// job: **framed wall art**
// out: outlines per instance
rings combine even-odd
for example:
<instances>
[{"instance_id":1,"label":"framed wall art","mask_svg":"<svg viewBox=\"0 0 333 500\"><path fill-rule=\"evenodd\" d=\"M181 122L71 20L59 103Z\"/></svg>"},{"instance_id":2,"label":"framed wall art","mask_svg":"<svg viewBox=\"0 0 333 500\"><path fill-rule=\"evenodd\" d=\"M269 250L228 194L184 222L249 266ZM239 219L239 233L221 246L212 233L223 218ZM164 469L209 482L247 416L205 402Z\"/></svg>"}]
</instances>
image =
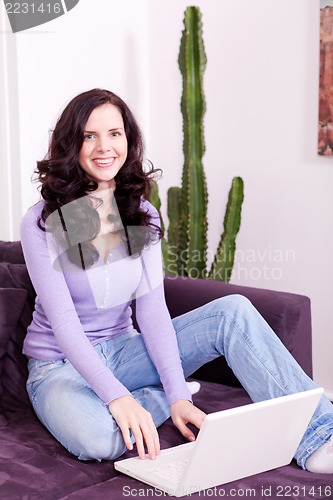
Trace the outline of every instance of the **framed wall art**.
<instances>
[{"instance_id":1,"label":"framed wall art","mask_svg":"<svg viewBox=\"0 0 333 500\"><path fill-rule=\"evenodd\" d=\"M333 156L333 0L320 0L320 66L319 89L319 115L318 138L318 155Z\"/></svg>"}]
</instances>

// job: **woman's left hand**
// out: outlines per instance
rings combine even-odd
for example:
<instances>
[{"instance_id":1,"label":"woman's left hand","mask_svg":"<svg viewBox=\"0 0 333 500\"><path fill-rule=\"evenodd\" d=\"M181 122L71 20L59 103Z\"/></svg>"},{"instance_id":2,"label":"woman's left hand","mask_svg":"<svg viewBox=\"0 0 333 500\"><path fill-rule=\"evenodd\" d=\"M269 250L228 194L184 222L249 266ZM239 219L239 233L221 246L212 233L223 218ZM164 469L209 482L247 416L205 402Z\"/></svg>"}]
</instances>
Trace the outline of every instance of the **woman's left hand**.
<instances>
[{"instance_id":1,"label":"woman's left hand","mask_svg":"<svg viewBox=\"0 0 333 500\"><path fill-rule=\"evenodd\" d=\"M206 415L205 413L193 405L190 401L186 400L178 400L170 406L171 416L172 420L175 425L180 431L184 437L190 441L194 441L195 437L193 433L190 429L186 424L190 423L194 425L199 429L200 429Z\"/></svg>"}]
</instances>

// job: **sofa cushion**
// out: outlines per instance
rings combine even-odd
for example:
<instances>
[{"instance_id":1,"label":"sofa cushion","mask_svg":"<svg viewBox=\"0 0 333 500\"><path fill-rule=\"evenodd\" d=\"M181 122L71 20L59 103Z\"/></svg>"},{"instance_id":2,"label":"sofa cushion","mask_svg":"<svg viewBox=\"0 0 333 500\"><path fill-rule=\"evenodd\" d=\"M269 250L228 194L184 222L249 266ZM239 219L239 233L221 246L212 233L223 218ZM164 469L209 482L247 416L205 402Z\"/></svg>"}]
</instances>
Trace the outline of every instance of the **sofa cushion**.
<instances>
[{"instance_id":1,"label":"sofa cushion","mask_svg":"<svg viewBox=\"0 0 333 500\"><path fill-rule=\"evenodd\" d=\"M16 328L21 315L22 310L26 301L27 291L22 289L2 288L0 291L0 427L5 424L2 414L2 407L1 402L2 398L3 386L2 369L3 361L8 351L8 347L10 339L14 334Z\"/></svg>"},{"instance_id":2,"label":"sofa cushion","mask_svg":"<svg viewBox=\"0 0 333 500\"><path fill-rule=\"evenodd\" d=\"M3 328L0 334L2 338L1 343L2 347L1 352L1 385L2 391L0 404L8 411L14 411L30 405L25 386L27 378L27 360L22 353L22 347L27 328L31 321L34 305L35 293L27 272L26 266L22 264L0 263L0 280L2 304L1 308L5 311L1 323L8 326Z\"/></svg>"},{"instance_id":3,"label":"sofa cushion","mask_svg":"<svg viewBox=\"0 0 333 500\"><path fill-rule=\"evenodd\" d=\"M8 288L0 288L0 380L1 378L2 359L7 352L8 343L10 338L13 334L21 314L27 295L27 291L22 289Z\"/></svg>"},{"instance_id":4,"label":"sofa cushion","mask_svg":"<svg viewBox=\"0 0 333 500\"><path fill-rule=\"evenodd\" d=\"M0 241L0 262L4 262L17 263L24 264L24 258L20 241L10 242Z\"/></svg>"},{"instance_id":5,"label":"sofa cushion","mask_svg":"<svg viewBox=\"0 0 333 500\"><path fill-rule=\"evenodd\" d=\"M30 278L28 274L27 269L25 264L17 263L0 262L0 288L17 288L26 289L28 292L28 300L34 304L35 292L31 283Z\"/></svg>"}]
</instances>

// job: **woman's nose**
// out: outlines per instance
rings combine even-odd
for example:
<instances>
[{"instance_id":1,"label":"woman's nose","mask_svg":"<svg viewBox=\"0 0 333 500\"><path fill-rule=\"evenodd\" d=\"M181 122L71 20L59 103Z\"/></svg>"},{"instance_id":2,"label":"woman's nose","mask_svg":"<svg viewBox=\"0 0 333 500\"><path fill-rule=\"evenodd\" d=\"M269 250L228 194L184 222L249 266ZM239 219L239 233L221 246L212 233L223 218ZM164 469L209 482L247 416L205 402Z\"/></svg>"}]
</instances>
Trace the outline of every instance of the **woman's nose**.
<instances>
[{"instance_id":1,"label":"woman's nose","mask_svg":"<svg viewBox=\"0 0 333 500\"><path fill-rule=\"evenodd\" d=\"M97 150L101 152L106 152L111 150L111 146L110 141L106 138L100 138L97 144Z\"/></svg>"}]
</instances>

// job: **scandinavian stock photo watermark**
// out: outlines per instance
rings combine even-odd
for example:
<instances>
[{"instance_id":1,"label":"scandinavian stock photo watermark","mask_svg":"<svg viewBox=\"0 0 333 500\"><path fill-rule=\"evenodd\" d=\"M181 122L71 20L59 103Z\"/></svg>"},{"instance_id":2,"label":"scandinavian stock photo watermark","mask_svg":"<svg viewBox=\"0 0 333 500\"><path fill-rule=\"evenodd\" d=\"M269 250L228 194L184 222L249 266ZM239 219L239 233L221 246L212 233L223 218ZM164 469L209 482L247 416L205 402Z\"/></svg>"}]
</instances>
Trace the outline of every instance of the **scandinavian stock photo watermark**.
<instances>
[{"instance_id":1,"label":"scandinavian stock photo watermark","mask_svg":"<svg viewBox=\"0 0 333 500\"><path fill-rule=\"evenodd\" d=\"M272 280L277 281L283 279L287 266L292 265L296 262L296 251L293 249L274 248L273 245L269 245L263 249L236 249L235 256L231 276L231 281L267 281ZM195 278L206 278L206 270L200 271L196 264L200 262L213 262L214 257L214 253L208 250L204 255L198 251L193 251L190 256L187 251L179 252L176 247L169 247L168 261L165 267L165 273L169 275L188 276ZM217 265L213 273L209 276L213 279L225 281L225 267L218 265L227 262L231 262L231 256L221 255L217 257ZM187 265L189 261L193 264L191 266Z\"/></svg>"},{"instance_id":2,"label":"scandinavian stock photo watermark","mask_svg":"<svg viewBox=\"0 0 333 500\"><path fill-rule=\"evenodd\" d=\"M26 30L49 22L65 14L74 8L79 2L79 0L41 0L19 1L9 2L5 0L3 2L8 16L12 31L14 33Z\"/></svg>"}]
</instances>

